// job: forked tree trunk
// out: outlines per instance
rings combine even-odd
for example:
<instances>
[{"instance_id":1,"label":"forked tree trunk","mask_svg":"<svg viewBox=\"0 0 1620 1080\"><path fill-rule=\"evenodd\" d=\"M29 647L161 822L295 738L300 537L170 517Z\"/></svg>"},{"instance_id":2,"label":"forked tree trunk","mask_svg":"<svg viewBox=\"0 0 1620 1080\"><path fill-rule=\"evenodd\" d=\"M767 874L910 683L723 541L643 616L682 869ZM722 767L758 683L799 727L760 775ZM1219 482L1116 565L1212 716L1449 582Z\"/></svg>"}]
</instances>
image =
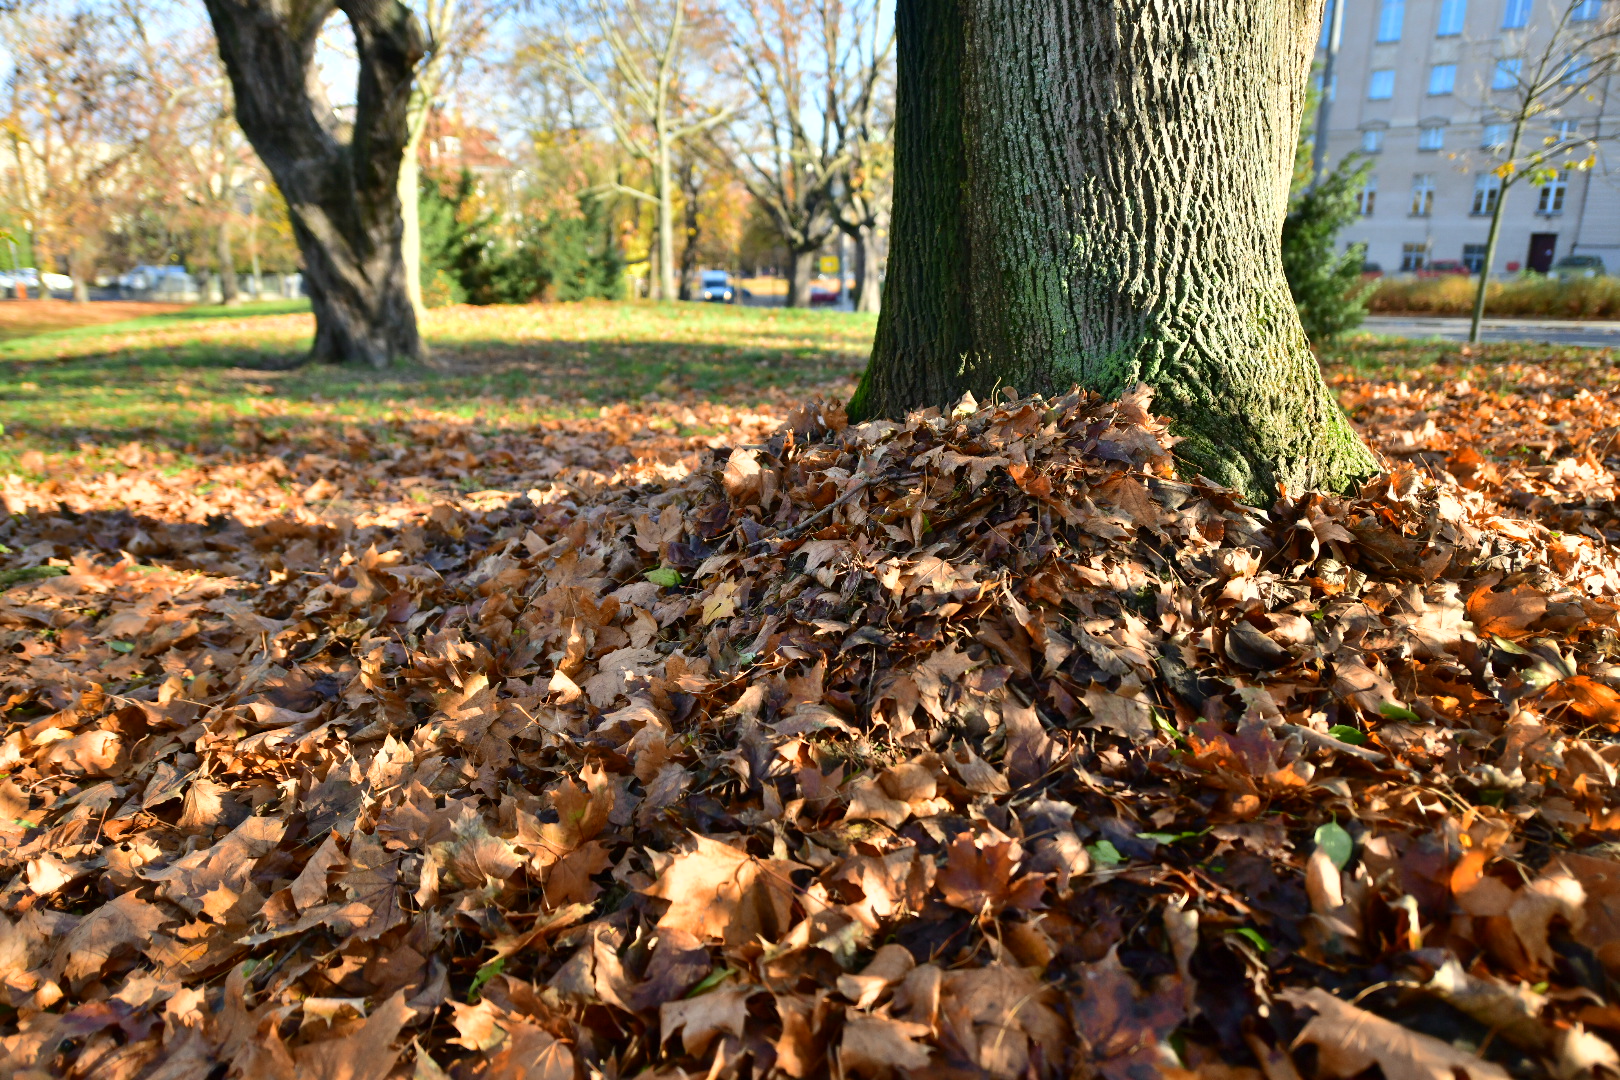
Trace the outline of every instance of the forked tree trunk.
<instances>
[{"instance_id":1,"label":"forked tree trunk","mask_svg":"<svg viewBox=\"0 0 1620 1080\"><path fill-rule=\"evenodd\" d=\"M811 304L812 287L816 260L816 250L802 251L789 249L789 280L785 306L792 308L808 308Z\"/></svg>"},{"instance_id":2,"label":"forked tree trunk","mask_svg":"<svg viewBox=\"0 0 1620 1080\"><path fill-rule=\"evenodd\" d=\"M1278 489L1343 488L1377 468L1325 386L1300 324L1281 269L1280 241L1295 143L1323 0L898 0L899 71L895 198L887 286L871 363L850 407L853 416L897 415L913 407L945 405L967 390L985 398L999 386L1058 393L1075 384L1114 396L1145 381L1183 439L1176 452L1194 469L1267 502Z\"/></svg>"},{"instance_id":3,"label":"forked tree trunk","mask_svg":"<svg viewBox=\"0 0 1620 1080\"><path fill-rule=\"evenodd\" d=\"M407 286L401 247L402 224L397 182L408 134L407 112L414 69L423 54L423 33L409 9L398 0L309 0L295 5L278 0L205 0L235 95L237 120L282 192L301 254L317 328L311 358L327 361L359 360L381 368L397 357L419 358L422 348ZM354 31L358 76L353 125L339 125L312 72L319 31L334 10L342 10Z\"/></svg>"}]
</instances>

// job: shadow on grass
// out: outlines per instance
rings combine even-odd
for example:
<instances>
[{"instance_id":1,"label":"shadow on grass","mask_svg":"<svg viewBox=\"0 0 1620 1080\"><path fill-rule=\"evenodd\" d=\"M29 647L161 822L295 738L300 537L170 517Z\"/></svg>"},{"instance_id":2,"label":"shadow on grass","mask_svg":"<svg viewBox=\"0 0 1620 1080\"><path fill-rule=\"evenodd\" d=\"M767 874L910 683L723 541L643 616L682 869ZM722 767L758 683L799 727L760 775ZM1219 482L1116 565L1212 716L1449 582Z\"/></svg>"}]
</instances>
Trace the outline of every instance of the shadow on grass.
<instances>
[{"instance_id":1,"label":"shadow on grass","mask_svg":"<svg viewBox=\"0 0 1620 1080\"><path fill-rule=\"evenodd\" d=\"M107 447L132 440L157 441L192 451L233 442L235 429L245 421L276 425L366 423L417 410L437 410L496 426L650 398L678 401L722 401L740 406L794 395L843 397L865 364L865 353L839 352L812 343L787 345L551 340L518 342L464 340L435 345L429 361L377 371L359 366L306 364L302 352L189 343L170 346L126 347L113 354L61 360L0 363L0 466L29 449L55 453L91 443Z\"/></svg>"}]
</instances>

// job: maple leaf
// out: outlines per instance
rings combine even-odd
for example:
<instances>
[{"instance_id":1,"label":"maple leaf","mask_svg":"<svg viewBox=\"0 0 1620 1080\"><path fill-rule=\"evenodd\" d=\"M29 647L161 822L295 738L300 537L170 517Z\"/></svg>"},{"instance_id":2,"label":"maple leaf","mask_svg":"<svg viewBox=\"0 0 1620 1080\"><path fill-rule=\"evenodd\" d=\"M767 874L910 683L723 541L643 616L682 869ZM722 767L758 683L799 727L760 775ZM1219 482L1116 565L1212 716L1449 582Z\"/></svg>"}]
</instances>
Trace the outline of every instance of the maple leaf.
<instances>
[{"instance_id":1,"label":"maple leaf","mask_svg":"<svg viewBox=\"0 0 1620 1080\"><path fill-rule=\"evenodd\" d=\"M660 1008L659 1025L662 1038L669 1039L680 1033L684 1053L694 1057L701 1056L718 1035L728 1034L741 1039L747 1019L747 1001L763 990L758 986L724 986L689 999L665 1002Z\"/></svg>"},{"instance_id":2,"label":"maple leaf","mask_svg":"<svg viewBox=\"0 0 1620 1080\"><path fill-rule=\"evenodd\" d=\"M132 893L124 893L93 911L68 932L54 953L53 969L57 976L81 982L99 973L107 961L126 951L147 949L156 931L172 919L156 906Z\"/></svg>"},{"instance_id":3,"label":"maple leaf","mask_svg":"<svg viewBox=\"0 0 1620 1080\"><path fill-rule=\"evenodd\" d=\"M1029 911L1040 907L1047 880L1045 875L1027 873L1014 880L1024 857L1019 842L991 830L977 838L965 831L957 835L949 847L946 867L938 873L938 884L946 903L980 917L991 917L1006 909Z\"/></svg>"},{"instance_id":4,"label":"maple leaf","mask_svg":"<svg viewBox=\"0 0 1620 1080\"><path fill-rule=\"evenodd\" d=\"M301 1046L294 1053L300 1075L315 1080L385 1080L392 1070L402 1048L394 1045L397 1035L412 1014L402 990L376 1008L357 1029L342 1037Z\"/></svg>"},{"instance_id":5,"label":"maple leaf","mask_svg":"<svg viewBox=\"0 0 1620 1080\"><path fill-rule=\"evenodd\" d=\"M701 940L735 946L761 939L776 941L788 928L795 890L789 875L803 867L786 859L759 860L726 844L694 834L695 850L677 855L646 894L670 901L670 908L659 918L658 927L682 930Z\"/></svg>"},{"instance_id":6,"label":"maple leaf","mask_svg":"<svg viewBox=\"0 0 1620 1080\"><path fill-rule=\"evenodd\" d=\"M1100 961L1082 966L1080 973L1081 998L1075 1003L1074 1016L1080 1032L1099 1062L1099 1070L1111 1080L1128 1080L1158 1059L1158 1045L1186 1019L1185 1004L1180 991L1143 993L1133 977L1121 966L1114 948Z\"/></svg>"}]
</instances>

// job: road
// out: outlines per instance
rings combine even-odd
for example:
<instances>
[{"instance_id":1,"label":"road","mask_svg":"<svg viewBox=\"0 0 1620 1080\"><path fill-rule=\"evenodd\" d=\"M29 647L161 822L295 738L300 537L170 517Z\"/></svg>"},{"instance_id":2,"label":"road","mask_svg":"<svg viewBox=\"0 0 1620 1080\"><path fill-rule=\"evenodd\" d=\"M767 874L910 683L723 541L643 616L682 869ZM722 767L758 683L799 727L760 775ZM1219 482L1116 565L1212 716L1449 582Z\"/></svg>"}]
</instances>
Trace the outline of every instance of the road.
<instances>
[{"instance_id":1,"label":"road","mask_svg":"<svg viewBox=\"0 0 1620 1080\"><path fill-rule=\"evenodd\" d=\"M1595 347L1620 347L1620 322L1531 319L1485 319L1482 328L1482 340L1489 342L1516 342ZM1450 341L1467 341L1470 320L1461 317L1379 316L1366 317L1363 329L1379 335L1417 339L1437 338Z\"/></svg>"}]
</instances>

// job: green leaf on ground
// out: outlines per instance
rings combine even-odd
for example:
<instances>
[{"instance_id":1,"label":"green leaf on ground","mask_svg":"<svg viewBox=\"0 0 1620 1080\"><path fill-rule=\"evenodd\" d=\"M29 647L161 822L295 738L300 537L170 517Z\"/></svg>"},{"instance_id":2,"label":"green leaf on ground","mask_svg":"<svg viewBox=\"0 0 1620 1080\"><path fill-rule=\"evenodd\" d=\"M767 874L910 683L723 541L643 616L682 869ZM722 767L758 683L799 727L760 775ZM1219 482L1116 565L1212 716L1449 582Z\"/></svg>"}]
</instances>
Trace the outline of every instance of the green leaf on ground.
<instances>
[{"instance_id":1,"label":"green leaf on ground","mask_svg":"<svg viewBox=\"0 0 1620 1080\"><path fill-rule=\"evenodd\" d=\"M476 1004L479 1000L482 988L503 971L505 963L505 957L500 957L479 968L468 991L467 1000L468 1004Z\"/></svg>"},{"instance_id":2,"label":"green leaf on ground","mask_svg":"<svg viewBox=\"0 0 1620 1080\"><path fill-rule=\"evenodd\" d=\"M1409 709L1391 702L1385 702L1380 705L1380 714L1387 718L1408 721L1415 721L1420 719L1416 713Z\"/></svg>"},{"instance_id":3,"label":"green leaf on ground","mask_svg":"<svg viewBox=\"0 0 1620 1080\"><path fill-rule=\"evenodd\" d=\"M1315 831L1314 838L1317 848L1323 851L1339 869L1343 869L1348 863L1353 854L1354 844L1353 840L1347 831L1334 820L1321 826Z\"/></svg>"},{"instance_id":4,"label":"green leaf on ground","mask_svg":"<svg viewBox=\"0 0 1620 1080\"><path fill-rule=\"evenodd\" d=\"M681 580L681 574L671 567L661 566L645 572L644 577L648 580L663 587L672 587L679 584Z\"/></svg>"},{"instance_id":5,"label":"green leaf on ground","mask_svg":"<svg viewBox=\"0 0 1620 1080\"><path fill-rule=\"evenodd\" d=\"M1101 840L1094 844L1087 846L1087 850L1091 854L1093 863L1107 867L1115 866L1125 861L1124 857L1112 843L1106 840Z\"/></svg>"},{"instance_id":6,"label":"green leaf on ground","mask_svg":"<svg viewBox=\"0 0 1620 1080\"><path fill-rule=\"evenodd\" d=\"M1333 725L1328 730L1328 734L1339 741L1351 745L1358 746L1365 745L1368 741L1367 736L1356 728L1345 725Z\"/></svg>"}]
</instances>

